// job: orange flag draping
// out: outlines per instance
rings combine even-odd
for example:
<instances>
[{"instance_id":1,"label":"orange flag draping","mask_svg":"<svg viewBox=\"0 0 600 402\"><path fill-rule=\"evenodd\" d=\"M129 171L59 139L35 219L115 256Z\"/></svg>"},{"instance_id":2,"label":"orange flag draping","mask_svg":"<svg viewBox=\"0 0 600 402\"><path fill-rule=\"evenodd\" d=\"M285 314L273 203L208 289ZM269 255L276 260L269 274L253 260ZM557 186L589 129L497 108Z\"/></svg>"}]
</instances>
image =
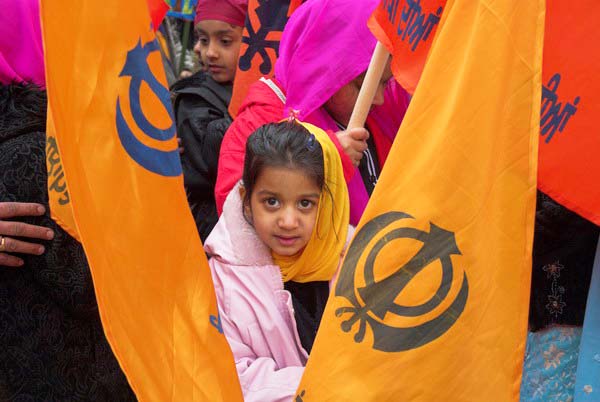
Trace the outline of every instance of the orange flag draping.
<instances>
[{"instance_id":1,"label":"orange flag draping","mask_svg":"<svg viewBox=\"0 0 600 402\"><path fill-rule=\"evenodd\" d=\"M81 242L71 207L71 201L69 193L56 137L56 130L52 116L53 112L50 104L48 104L47 113L46 136L46 162L48 178L48 193L50 210L52 218L68 233L77 240Z\"/></svg>"},{"instance_id":2,"label":"orange flag draping","mask_svg":"<svg viewBox=\"0 0 600 402\"><path fill-rule=\"evenodd\" d=\"M248 6L248 13L244 29L238 64L229 111L232 117L236 116L239 108L248 91L249 87L263 76L272 77L279 50L279 44L283 30L289 18L293 12L305 0L272 0L268 1L250 0Z\"/></svg>"},{"instance_id":3,"label":"orange flag draping","mask_svg":"<svg viewBox=\"0 0 600 402\"><path fill-rule=\"evenodd\" d=\"M597 125L600 114L600 30L596 27L600 17L600 3L596 0L580 0L573 2L548 0L546 26L543 71L543 81L540 132L539 167L538 187L562 204L588 219L600 225L600 149L600 130Z\"/></svg>"},{"instance_id":4,"label":"orange flag draping","mask_svg":"<svg viewBox=\"0 0 600 402\"><path fill-rule=\"evenodd\" d=\"M449 0L422 76L374 192L348 248L321 323L296 399L303 402L324 401L476 401L497 402L518 401L526 338L535 204L544 20L544 0Z\"/></svg>"},{"instance_id":5,"label":"orange flag draping","mask_svg":"<svg viewBox=\"0 0 600 402\"><path fill-rule=\"evenodd\" d=\"M393 56L391 64L392 71L397 81L409 92L413 93L417 85L438 26L440 22L446 2L446 0L382 0L367 24L375 36L387 49Z\"/></svg>"},{"instance_id":6,"label":"orange flag draping","mask_svg":"<svg viewBox=\"0 0 600 402\"><path fill-rule=\"evenodd\" d=\"M168 90L165 86L165 76L145 0L112 0L68 3L52 0L42 0L41 9L49 106L49 120L55 142L47 145L61 150L55 168L60 164L62 183L68 182L68 198L73 218L91 268L101 318L107 338L139 401L242 401L241 392L231 352L222 331L209 269L185 196Z\"/></svg>"},{"instance_id":7,"label":"orange flag draping","mask_svg":"<svg viewBox=\"0 0 600 402\"><path fill-rule=\"evenodd\" d=\"M49 105L48 112L47 127L46 160L47 170L49 179L48 184L49 204L52 217L63 229L73 237L80 241L79 235L71 208L70 199L66 181L64 177L64 173L61 162L60 153L56 139L56 134L54 124L52 120L52 113ZM153 29L156 31L161 23L169 8L168 4L163 0L147 0L148 9L151 18Z\"/></svg>"},{"instance_id":8,"label":"orange flag draping","mask_svg":"<svg viewBox=\"0 0 600 402\"><path fill-rule=\"evenodd\" d=\"M561 0L548 0L544 43L542 104L541 111L538 187L562 204L588 219L600 225L600 159L596 154L600 147L600 138L597 127L597 118L600 114L600 80L598 76L600 31L596 27L596 22L600 20L600 3L596 0L583 0L575 2L568 2ZM401 85L411 92L416 88L444 7L447 0L383 0L368 23L374 34L394 56L392 60L392 69L395 77Z\"/></svg>"}]
</instances>

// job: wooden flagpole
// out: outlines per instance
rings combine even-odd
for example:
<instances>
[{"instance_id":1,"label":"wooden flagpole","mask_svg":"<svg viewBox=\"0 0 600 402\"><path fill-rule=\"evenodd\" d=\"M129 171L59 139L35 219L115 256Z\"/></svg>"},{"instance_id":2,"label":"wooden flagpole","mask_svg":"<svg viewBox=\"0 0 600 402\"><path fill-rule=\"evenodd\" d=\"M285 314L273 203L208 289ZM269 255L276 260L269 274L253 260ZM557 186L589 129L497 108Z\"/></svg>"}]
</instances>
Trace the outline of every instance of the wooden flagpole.
<instances>
[{"instance_id":1,"label":"wooden flagpole","mask_svg":"<svg viewBox=\"0 0 600 402\"><path fill-rule=\"evenodd\" d=\"M348 125L348 129L363 127L370 109L381 78L390 54L382 43L378 41L376 46L369 66Z\"/></svg>"}]
</instances>

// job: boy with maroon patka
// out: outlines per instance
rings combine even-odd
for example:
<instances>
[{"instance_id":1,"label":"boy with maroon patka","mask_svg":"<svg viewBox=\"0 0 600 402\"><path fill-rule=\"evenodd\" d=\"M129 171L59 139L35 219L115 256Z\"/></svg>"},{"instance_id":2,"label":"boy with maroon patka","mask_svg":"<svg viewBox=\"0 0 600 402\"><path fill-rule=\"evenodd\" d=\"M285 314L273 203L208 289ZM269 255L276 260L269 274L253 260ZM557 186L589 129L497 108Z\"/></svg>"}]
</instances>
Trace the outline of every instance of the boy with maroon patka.
<instances>
[{"instance_id":1,"label":"boy with maroon patka","mask_svg":"<svg viewBox=\"0 0 600 402\"><path fill-rule=\"evenodd\" d=\"M247 11L247 0L199 0L197 5L194 30L196 41L194 49L203 66L203 70L174 84L172 90L174 97L174 109L178 135L181 140L184 151L181 157L185 185L189 203L201 238L204 241L218 220L214 195L214 189L216 181L218 157L222 139L232 120L228 112L241 42L243 28Z\"/></svg>"}]
</instances>

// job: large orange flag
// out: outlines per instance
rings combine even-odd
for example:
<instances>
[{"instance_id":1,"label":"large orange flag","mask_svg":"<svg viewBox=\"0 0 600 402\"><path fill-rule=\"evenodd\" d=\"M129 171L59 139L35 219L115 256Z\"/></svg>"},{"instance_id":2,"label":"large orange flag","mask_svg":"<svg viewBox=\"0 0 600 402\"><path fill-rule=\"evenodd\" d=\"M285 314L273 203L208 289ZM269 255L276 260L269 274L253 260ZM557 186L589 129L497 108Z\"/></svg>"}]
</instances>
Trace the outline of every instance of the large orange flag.
<instances>
[{"instance_id":1,"label":"large orange flag","mask_svg":"<svg viewBox=\"0 0 600 402\"><path fill-rule=\"evenodd\" d=\"M600 32L595 26L600 19L600 3L596 0L581 0L574 2L562 0L548 0L544 46L542 104L541 112L538 187L564 205L586 218L600 225L600 159L596 155L600 145L600 137L597 133L597 117L600 113L600 80L597 72L600 59L598 48ZM412 93L416 88L445 5L446 0L383 0L368 23L374 34L394 56L392 60L392 70L399 83Z\"/></svg>"},{"instance_id":2,"label":"large orange flag","mask_svg":"<svg viewBox=\"0 0 600 402\"><path fill-rule=\"evenodd\" d=\"M75 224L90 264L102 321L107 339L140 401L242 401L241 393L230 349L222 333L209 268L185 197L166 81L146 2L142 0L67 3L53 0L42 0L41 14L45 47L49 117L55 136L55 143L47 146L60 148L60 177L68 183L68 198Z\"/></svg>"},{"instance_id":3,"label":"large orange flag","mask_svg":"<svg viewBox=\"0 0 600 402\"><path fill-rule=\"evenodd\" d=\"M49 105L47 116L48 116L47 123L46 159L47 171L49 179L48 184L49 203L52 217L59 225L73 237L80 241L79 235L71 208L69 192L67 186L61 161L60 153L56 139L56 132L52 118L52 112ZM167 3L163 0L147 0L148 9L155 32L169 9Z\"/></svg>"},{"instance_id":4,"label":"large orange flag","mask_svg":"<svg viewBox=\"0 0 600 402\"><path fill-rule=\"evenodd\" d=\"M536 183L545 0L449 0L422 76L379 181L349 247L331 295L297 395L297 401L475 401L518 401L527 325Z\"/></svg>"}]
</instances>

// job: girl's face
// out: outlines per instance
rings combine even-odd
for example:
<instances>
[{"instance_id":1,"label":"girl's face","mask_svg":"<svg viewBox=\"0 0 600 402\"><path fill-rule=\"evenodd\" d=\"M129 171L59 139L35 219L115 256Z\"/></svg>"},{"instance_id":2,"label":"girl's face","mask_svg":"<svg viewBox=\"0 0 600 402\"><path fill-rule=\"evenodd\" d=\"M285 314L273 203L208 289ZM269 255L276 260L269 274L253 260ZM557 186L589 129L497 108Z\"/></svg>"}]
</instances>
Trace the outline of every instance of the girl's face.
<instances>
[{"instance_id":1,"label":"girl's face","mask_svg":"<svg viewBox=\"0 0 600 402\"><path fill-rule=\"evenodd\" d=\"M198 39L194 47L194 50L200 59L204 68L217 83L225 83L233 81L237 67L238 56L240 48L242 36L242 27L234 26L222 21L214 20L204 20L197 23L195 29L195 33Z\"/></svg>"},{"instance_id":2,"label":"girl's face","mask_svg":"<svg viewBox=\"0 0 600 402\"><path fill-rule=\"evenodd\" d=\"M318 206L321 190L314 181L300 170L282 167L265 167L257 179L250 200L250 205L245 205L245 214L251 221L259 238L275 253L282 256L292 256L303 250L310 239L316 222Z\"/></svg>"}]
</instances>

